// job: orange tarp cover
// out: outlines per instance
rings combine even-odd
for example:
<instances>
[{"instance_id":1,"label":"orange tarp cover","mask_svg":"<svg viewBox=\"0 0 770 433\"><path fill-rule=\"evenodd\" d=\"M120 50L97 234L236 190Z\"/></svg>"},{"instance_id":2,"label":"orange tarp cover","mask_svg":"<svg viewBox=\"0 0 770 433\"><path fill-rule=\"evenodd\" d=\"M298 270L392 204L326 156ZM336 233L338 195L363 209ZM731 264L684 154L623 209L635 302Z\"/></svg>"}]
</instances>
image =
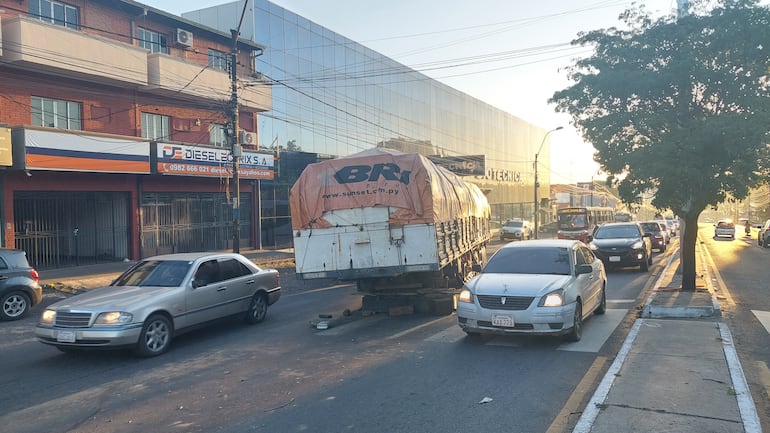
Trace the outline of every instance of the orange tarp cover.
<instances>
[{"instance_id":1,"label":"orange tarp cover","mask_svg":"<svg viewBox=\"0 0 770 433\"><path fill-rule=\"evenodd\" d=\"M375 148L344 157L308 165L290 191L292 229L323 228L331 226L322 216L328 211L379 206L387 206L396 208L390 215L390 225L442 222L470 216L489 218L490 212L487 199L477 186L466 182L453 173L434 164L424 156L417 154L408 154L385 148Z\"/></svg>"}]
</instances>

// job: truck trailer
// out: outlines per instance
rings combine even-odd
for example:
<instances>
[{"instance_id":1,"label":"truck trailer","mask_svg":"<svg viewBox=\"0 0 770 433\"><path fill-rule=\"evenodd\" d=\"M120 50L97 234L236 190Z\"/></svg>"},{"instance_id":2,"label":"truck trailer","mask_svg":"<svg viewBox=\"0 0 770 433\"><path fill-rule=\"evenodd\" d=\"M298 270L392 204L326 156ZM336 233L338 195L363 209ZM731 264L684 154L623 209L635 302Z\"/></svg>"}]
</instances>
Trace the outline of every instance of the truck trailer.
<instances>
[{"instance_id":1,"label":"truck trailer","mask_svg":"<svg viewBox=\"0 0 770 433\"><path fill-rule=\"evenodd\" d=\"M375 148L347 156L308 165L290 190L290 206L297 277L301 279L330 278L355 282L359 291L364 295L363 309L376 312L388 311L395 307L412 306L415 310L446 314L452 312L454 295L473 274L472 265L486 263L486 246L491 239L489 202L478 187L418 154L404 153L385 148Z\"/></svg>"}]
</instances>

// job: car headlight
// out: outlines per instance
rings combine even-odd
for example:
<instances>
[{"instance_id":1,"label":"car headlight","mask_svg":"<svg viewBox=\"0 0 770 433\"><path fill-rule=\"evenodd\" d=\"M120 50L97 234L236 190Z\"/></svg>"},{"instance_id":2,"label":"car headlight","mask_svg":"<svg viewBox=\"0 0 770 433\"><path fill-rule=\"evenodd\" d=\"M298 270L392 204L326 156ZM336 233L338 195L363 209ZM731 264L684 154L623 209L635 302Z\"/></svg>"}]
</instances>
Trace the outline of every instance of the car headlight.
<instances>
[{"instance_id":1,"label":"car headlight","mask_svg":"<svg viewBox=\"0 0 770 433\"><path fill-rule=\"evenodd\" d=\"M458 298L458 302L471 303L473 303L473 294L467 289L463 289L460 293Z\"/></svg>"},{"instance_id":2,"label":"car headlight","mask_svg":"<svg viewBox=\"0 0 770 433\"><path fill-rule=\"evenodd\" d=\"M538 306L545 307L558 307L564 305L563 289L559 289L549 293L542 297L540 301Z\"/></svg>"},{"instance_id":3,"label":"car headlight","mask_svg":"<svg viewBox=\"0 0 770 433\"><path fill-rule=\"evenodd\" d=\"M640 240L636 242L630 247L633 249L639 249L643 248L644 242L641 240Z\"/></svg>"},{"instance_id":4,"label":"car headlight","mask_svg":"<svg viewBox=\"0 0 770 433\"><path fill-rule=\"evenodd\" d=\"M54 323L56 315L56 310L47 309L41 314L40 323L43 324L50 325Z\"/></svg>"},{"instance_id":5,"label":"car headlight","mask_svg":"<svg viewBox=\"0 0 770 433\"><path fill-rule=\"evenodd\" d=\"M123 312L115 311L117 312L108 312L100 313L93 324L97 325L113 325L129 323L132 321L133 317L132 313Z\"/></svg>"},{"instance_id":6,"label":"car headlight","mask_svg":"<svg viewBox=\"0 0 770 433\"><path fill-rule=\"evenodd\" d=\"M593 243L591 243L588 245L591 250L596 250L599 248Z\"/></svg>"}]
</instances>

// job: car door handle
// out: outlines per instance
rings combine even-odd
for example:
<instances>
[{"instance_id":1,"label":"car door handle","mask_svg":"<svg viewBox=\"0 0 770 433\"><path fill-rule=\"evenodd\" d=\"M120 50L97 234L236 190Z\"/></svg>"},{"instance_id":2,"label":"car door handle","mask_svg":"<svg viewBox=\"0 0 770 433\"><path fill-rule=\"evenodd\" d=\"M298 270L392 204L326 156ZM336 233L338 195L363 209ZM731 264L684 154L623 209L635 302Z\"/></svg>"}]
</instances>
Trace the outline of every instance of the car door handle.
<instances>
[{"instance_id":1,"label":"car door handle","mask_svg":"<svg viewBox=\"0 0 770 433\"><path fill-rule=\"evenodd\" d=\"M227 290L227 289L226 285L225 287L221 287L216 290L219 292L223 292Z\"/></svg>"},{"instance_id":2,"label":"car door handle","mask_svg":"<svg viewBox=\"0 0 770 433\"><path fill-rule=\"evenodd\" d=\"M245 284L249 285L257 283L256 282L256 281L252 279L247 281L246 282Z\"/></svg>"}]
</instances>

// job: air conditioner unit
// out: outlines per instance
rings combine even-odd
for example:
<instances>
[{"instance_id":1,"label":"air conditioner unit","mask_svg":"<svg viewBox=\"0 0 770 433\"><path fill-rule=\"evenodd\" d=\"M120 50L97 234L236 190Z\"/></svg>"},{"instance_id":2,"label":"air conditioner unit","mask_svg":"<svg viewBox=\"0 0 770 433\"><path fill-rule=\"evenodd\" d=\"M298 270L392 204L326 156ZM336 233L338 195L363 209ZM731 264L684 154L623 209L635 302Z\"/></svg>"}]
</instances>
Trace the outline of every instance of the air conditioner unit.
<instances>
[{"instance_id":1,"label":"air conditioner unit","mask_svg":"<svg viewBox=\"0 0 770 433\"><path fill-rule=\"evenodd\" d=\"M255 132L243 131L244 130L240 131L240 139L239 137L240 144L255 145L257 144L257 135Z\"/></svg>"},{"instance_id":2,"label":"air conditioner unit","mask_svg":"<svg viewBox=\"0 0 770 433\"><path fill-rule=\"evenodd\" d=\"M177 29L176 34L176 42L181 45L188 46L188 47L193 45L193 33L189 31L181 29Z\"/></svg>"}]
</instances>

